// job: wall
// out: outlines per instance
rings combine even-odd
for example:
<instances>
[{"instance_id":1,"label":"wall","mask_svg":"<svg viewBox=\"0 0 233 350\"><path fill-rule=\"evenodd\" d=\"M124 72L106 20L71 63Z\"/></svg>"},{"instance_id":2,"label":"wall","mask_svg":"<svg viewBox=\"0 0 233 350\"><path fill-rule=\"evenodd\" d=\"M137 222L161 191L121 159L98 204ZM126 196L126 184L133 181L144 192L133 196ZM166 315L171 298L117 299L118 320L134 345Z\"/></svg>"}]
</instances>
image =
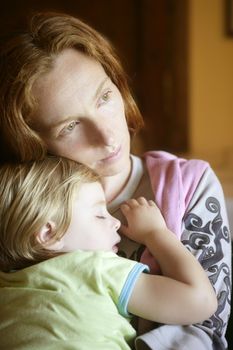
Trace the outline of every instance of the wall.
<instances>
[{"instance_id":1,"label":"wall","mask_svg":"<svg viewBox=\"0 0 233 350\"><path fill-rule=\"evenodd\" d=\"M189 0L189 90L189 116L190 148L191 154L209 160L214 167L221 172L226 168L226 171L233 175L233 141L233 37L226 36L225 31L225 2L222 0Z\"/></svg>"}]
</instances>

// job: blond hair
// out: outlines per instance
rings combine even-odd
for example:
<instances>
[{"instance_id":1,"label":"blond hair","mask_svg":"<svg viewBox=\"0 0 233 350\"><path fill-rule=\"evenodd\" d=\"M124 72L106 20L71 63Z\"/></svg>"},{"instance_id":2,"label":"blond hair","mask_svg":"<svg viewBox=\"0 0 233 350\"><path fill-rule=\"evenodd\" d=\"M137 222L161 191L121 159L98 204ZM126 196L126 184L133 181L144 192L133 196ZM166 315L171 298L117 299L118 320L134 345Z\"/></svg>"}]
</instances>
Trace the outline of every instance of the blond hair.
<instances>
[{"instance_id":1,"label":"blond hair","mask_svg":"<svg viewBox=\"0 0 233 350\"><path fill-rule=\"evenodd\" d=\"M46 12L36 14L32 17L27 30L23 33L14 35L11 39L7 41L1 49L0 60L0 96L1 100L0 107L0 138L2 153L2 157L5 152L5 159L15 158L21 161L26 161L42 159L47 152L46 146L42 139L37 132L30 127L30 118L35 110L36 102L33 97L32 90L33 85L38 78L47 73L52 69L55 58L63 51L68 48L73 48L93 58L102 65L106 73L118 88L124 101L127 124L131 135L135 134L143 125L142 117L132 96L129 89L125 73L113 48L105 38L92 28L80 20L69 15Z\"/></svg>"},{"instance_id":2,"label":"blond hair","mask_svg":"<svg viewBox=\"0 0 233 350\"><path fill-rule=\"evenodd\" d=\"M44 248L39 242L36 237L41 228L51 220L56 224L52 234L51 242L55 242L63 236L69 225L71 220L73 197L77 193L78 189L83 183L99 181L99 176L85 166L73 161L59 157L46 157L45 160L18 164L4 164L0 169L0 269L6 271L25 267L57 255L56 253Z\"/></svg>"}]
</instances>

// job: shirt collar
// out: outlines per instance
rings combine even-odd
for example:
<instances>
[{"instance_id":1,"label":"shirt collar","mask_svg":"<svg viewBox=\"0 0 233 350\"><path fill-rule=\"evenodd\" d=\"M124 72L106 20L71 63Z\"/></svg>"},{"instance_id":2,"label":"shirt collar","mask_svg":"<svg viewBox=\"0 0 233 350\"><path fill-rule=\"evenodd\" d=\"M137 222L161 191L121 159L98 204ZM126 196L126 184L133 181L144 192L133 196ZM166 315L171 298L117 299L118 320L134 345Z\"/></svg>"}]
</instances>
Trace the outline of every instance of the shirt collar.
<instances>
[{"instance_id":1,"label":"shirt collar","mask_svg":"<svg viewBox=\"0 0 233 350\"><path fill-rule=\"evenodd\" d=\"M134 194L138 186L144 172L143 162L141 158L137 157L138 156L131 155L131 171L129 179L127 183L117 197L116 197L109 203L108 204L108 210L112 213L113 213L120 208L118 207L126 200L133 197Z\"/></svg>"}]
</instances>

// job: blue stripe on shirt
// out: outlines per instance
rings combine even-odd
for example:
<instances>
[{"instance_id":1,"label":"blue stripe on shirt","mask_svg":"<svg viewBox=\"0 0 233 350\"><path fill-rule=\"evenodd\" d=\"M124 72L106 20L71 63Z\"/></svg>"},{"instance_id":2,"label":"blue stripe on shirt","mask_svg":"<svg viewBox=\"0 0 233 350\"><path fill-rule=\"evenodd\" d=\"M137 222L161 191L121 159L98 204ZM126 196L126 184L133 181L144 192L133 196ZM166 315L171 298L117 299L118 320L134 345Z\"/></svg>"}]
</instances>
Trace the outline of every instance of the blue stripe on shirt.
<instances>
[{"instance_id":1,"label":"blue stripe on shirt","mask_svg":"<svg viewBox=\"0 0 233 350\"><path fill-rule=\"evenodd\" d=\"M128 312L127 308L129 300L135 284L139 276L142 272L149 272L149 267L146 265L141 263L137 263L130 272L126 280L121 292L118 303L117 307L120 314L125 317L129 317L131 316Z\"/></svg>"}]
</instances>

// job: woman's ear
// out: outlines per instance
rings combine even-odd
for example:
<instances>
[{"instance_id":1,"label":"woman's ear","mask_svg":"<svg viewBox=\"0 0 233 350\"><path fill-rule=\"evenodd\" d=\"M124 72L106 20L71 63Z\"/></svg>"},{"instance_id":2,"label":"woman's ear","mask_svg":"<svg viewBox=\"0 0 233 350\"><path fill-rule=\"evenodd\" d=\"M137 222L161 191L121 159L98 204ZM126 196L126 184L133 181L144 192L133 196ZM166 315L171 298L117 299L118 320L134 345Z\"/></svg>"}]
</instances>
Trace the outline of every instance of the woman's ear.
<instances>
[{"instance_id":1,"label":"woman's ear","mask_svg":"<svg viewBox=\"0 0 233 350\"><path fill-rule=\"evenodd\" d=\"M38 233L37 231L36 237L37 241L45 248L51 250L58 250L62 249L63 245L63 240L61 239L62 240L52 241L51 243L51 239L53 236L53 231L55 228L55 224L53 221L49 221L44 225L43 225L39 231Z\"/></svg>"}]
</instances>

